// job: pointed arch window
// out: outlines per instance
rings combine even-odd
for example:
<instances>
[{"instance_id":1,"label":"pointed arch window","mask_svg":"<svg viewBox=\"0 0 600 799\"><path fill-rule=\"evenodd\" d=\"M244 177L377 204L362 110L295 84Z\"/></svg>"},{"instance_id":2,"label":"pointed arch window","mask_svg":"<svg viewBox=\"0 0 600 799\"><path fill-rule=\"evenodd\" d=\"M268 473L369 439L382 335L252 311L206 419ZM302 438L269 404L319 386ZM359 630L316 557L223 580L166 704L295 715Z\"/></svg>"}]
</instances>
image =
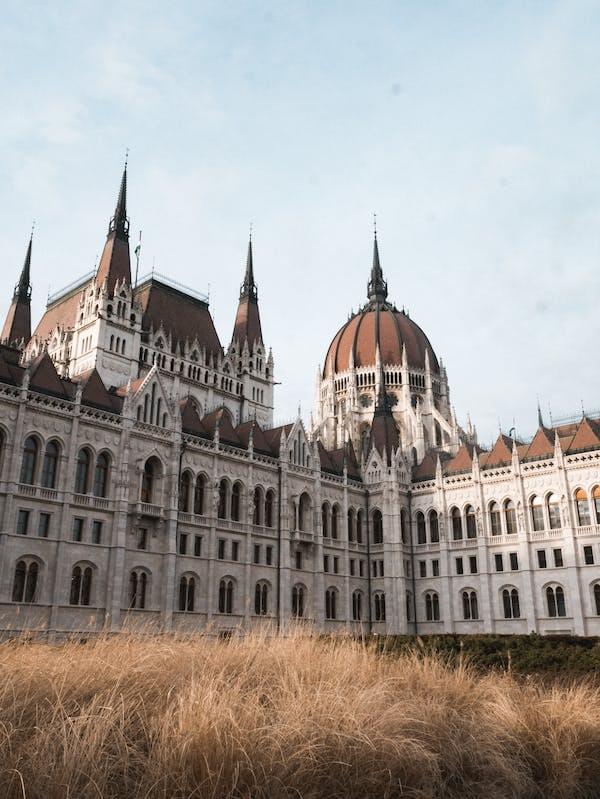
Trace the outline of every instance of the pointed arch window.
<instances>
[{"instance_id":1,"label":"pointed arch window","mask_svg":"<svg viewBox=\"0 0 600 799\"><path fill-rule=\"evenodd\" d=\"M600 583L595 583L593 590L595 610L596 615L600 617Z\"/></svg>"},{"instance_id":2,"label":"pointed arch window","mask_svg":"<svg viewBox=\"0 0 600 799\"><path fill-rule=\"evenodd\" d=\"M223 519L227 518L227 511L229 487L228 481L224 478L222 478L219 484L218 516L218 518Z\"/></svg>"},{"instance_id":3,"label":"pointed arch window","mask_svg":"<svg viewBox=\"0 0 600 799\"><path fill-rule=\"evenodd\" d=\"M56 482L58 470L59 454L59 448L56 442L50 441L46 445L42 467L41 484L43 487L53 489L56 487Z\"/></svg>"},{"instance_id":4,"label":"pointed arch window","mask_svg":"<svg viewBox=\"0 0 600 799\"><path fill-rule=\"evenodd\" d=\"M141 501L145 503L153 503L155 500L155 495L157 486L157 482L160 476L160 463L157 458L151 457L146 461L142 475L141 494Z\"/></svg>"},{"instance_id":5,"label":"pointed arch window","mask_svg":"<svg viewBox=\"0 0 600 799\"><path fill-rule=\"evenodd\" d=\"M472 505L468 505L466 509L466 517L467 539L475 539L477 536L477 528L475 511Z\"/></svg>"},{"instance_id":6,"label":"pointed arch window","mask_svg":"<svg viewBox=\"0 0 600 799\"><path fill-rule=\"evenodd\" d=\"M376 592L374 595L374 620L378 622L385 621L386 619L385 593L381 592Z\"/></svg>"},{"instance_id":7,"label":"pointed arch window","mask_svg":"<svg viewBox=\"0 0 600 799\"><path fill-rule=\"evenodd\" d=\"M435 592L427 592L425 596L426 620L429 621L439 621L440 617L439 595Z\"/></svg>"},{"instance_id":8,"label":"pointed arch window","mask_svg":"<svg viewBox=\"0 0 600 799\"><path fill-rule=\"evenodd\" d=\"M558 495L553 493L548 496L547 501L548 516L550 529L560 529L562 525L561 524L560 501Z\"/></svg>"},{"instance_id":9,"label":"pointed arch window","mask_svg":"<svg viewBox=\"0 0 600 799\"><path fill-rule=\"evenodd\" d=\"M352 593L352 607L353 621L362 621L362 593L357 590Z\"/></svg>"},{"instance_id":10,"label":"pointed arch window","mask_svg":"<svg viewBox=\"0 0 600 799\"><path fill-rule=\"evenodd\" d=\"M80 494L87 494L89 486L90 467L91 459L91 451L86 447L80 449L77 456L75 482L75 493Z\"/></svg>"},{"instance_id":11,"label":"pointed arch window","mask_svg":"<svg viewBox=\"0 0 600 799\"><path fill-rule=\"evenodd\" d=\"M503 610L505 619L520 618L520 610L519 595L516 588L504 589L502 592Z\"/></svg>"},{"instance_id":12,"label":"pointed arch window","mask_svg":"<svg viewBox=\"0 0 600 799\"><path fill-rule=\"evenodd\" d=\"M382 514L380 510L376 509L373 513L372 519L373 523L373 544L383 544L383 519Z\"/></svg>"},{"instance_id":13,"label":"pointed arch window","mask_svg":"<svg viewBox=\"0 0 600 799\"><path fill-rule=\"evenodd\" d=\"M220 581L219 588L219 612L223 614L233 614L234 590L234 585L232 579L224 579Z\"/></svg>"},{"instance_id":14,"label":"pointed arch window","mask_svg":"<svg viewBox=\"0 0 600 799\"><path fill-rule=\"evenodd\" d=\"M355 541L355 512L353 508L349 508L347 512L347 535L349 543Z\"/></svg>"},{"instance_id":15,"label":"pointed arch window","mask_svg":"<svg viewBox=\"0 0 600 799\"><path fill-rule=\"evenodd\" d=\"M507 499L504 503L504 509L506 528L507 534L512 535L517 533L517 522L516 511L514 503L511 499Z\"/></svg>"},{"instance_id":16,"label":"pointed arch window","mask_svg":"<svg viewBox=\"0 0 600 799\"><path fill-rule=\"evenodd\" d=\"M587 526L591 524L591 519L590 508L587 493L581 488L575 492L575 501L577 513L578 526Z\"/></svg>"},{"instance_id":17,"label":"pointed arch window","mask_svg":"<svg viewBox=\"0 0 600 799\"><path fill-rule=\"evenodd\" d=\"M298 530L308 532L310 531L310 519L311 505L309 496L305 491L300 497L298 505Z\"/></svg>"},{"instance_id":18,"label":"pointed arch window","mask_svg":"<svg viewBox=\"0 0 600 799\"><path fill-rule=\"evenodd\" d=\"M39 447L37 439L33 436L29 436L26 440L24 446L22 463L20 477L20 483L24 484L33 485L36 477L37 466Z\"/></svg>"},{"instance_id":19,"label":"pointed arch window","mask_svg":"<svg viewBox=\"0 0 600 799\"><path fill-rule=\"evenodd\" d=\"M242 486L240 482L235 482L232 488L231 515L232 520L236 521L240 521L241 512L241 508Z\"/></svg>"},{"instance_id":20,"label":"pointed arch window","mask_svg":"<svg viewBox=\"0 0 600 799\"><path fill-rule=\"evenodd\" d=\"M129 608L134 609L144 609L146 606L146 596L148 580L148 576L146 572L142 570L134 570L130 572L129 589Z\"/></svg>"},{"instance_id":21,"label":"pointed arch window","mask_svg":"<svg viewBox=\"0 0 600 799\"><path fill-rule=\"evenodd\" d=\"M253 524L257 526L261 524L263 520L262 516L263 512L263 493L262 489L257 485L254 490L253 497Z\"/></svg>"},{"instance_id":22,"label":"pointed arch window","mask_svg":"<svg viewBox=\"0 0 600 799\"><path fill-rule=\"evenodd\" d=\"M331 511L331 538L337 541L339 533L339 507L337 504L333 504Z\"/></svg>"},{"instance_id":23,"label":"pointed arch window","mask_svg":"<svg viewBox=\"0 0 600 799\"><path fill-rule=\"evenodd\" d=\"M430 542L433 543L439 543L439 521L438 514L436 510L431 510L429 513L429 520Z\"/></svg>"},{"instance_id":24,"label":"pointed arch window","mask_svg":"<svg viewBox=\"0 0 600 799\"><path fill-rule=\"evenodd\" d=\"M305 610L305 590L303 586L299 585L295 585L292 589L292 615L297 618L303 618Z\"/></svg>"},{"instance_id":25,"label":"pointed arch window","mask_svg":"<svg viewBox=\"0 0 600 799\"><path fill-rule=\"evenodd\" d=\"M328 503L324 502L322 506L322 537L329 537L330 533L330 527L329 523L330 517L330 507Z\"/></svg>"},{"instance_id":26,"label":"pointed arch window","mask_svg":"<svg viewBox=\"0 0 600 799\"><path fill-rule=\"evenodd\" d=\"M21 559L16 563L13 582L12 602L34 603L37 599L36 595L39 571L39 566L37 562L32 560Z\"/></svg>"},{"instance_id":27,"label":"pointed arch window","mask_svg":"<svg viewBox=\"0 0 600 799\"><path fill-rule=\"evenodd\" d=\"M265 503L265 526L271 529L274 525L274 492L271 488L266 492Z\"/></svg>"},{"instance_id":28,"label":"pointed arch window","mask_svg":"<svg viewBox=\"0 0 600 799\"><path fill-rule=\"evenodd\" d=\"M186 513L189 509L192 485L192 477L190 472L186 470L183 473L180 478L178 504L178 510Z\"/></svg>"},{"instance_id":29,"label":"pointed arch window","mask_svg":"<svg viewBox=\"0 0 600 799\"><path fill-rule=\"evenodd\" d=\"M555 587L549 586L546 590L546 594L548 614L551 617L566 617L566 604L565 600L564 589L560 586Z\"/></svg>"},{"instance_id":30,"label":"pointed arch window","mask_svg":"<svg viewBox=\"0 0 600 799\"><path fill-rule=\"evenodd\" d=\"M179 584L179 599L178 603L179 611L184 612L194 612L195 606L196 580L193 575L182 575Z\"/></svg>"},{"instance_id":31,"label":"pointed arch window","mask_svg":"<svg viewBox=\"0 0 600 799\"><path fill-rule=\"evenodd\" d=\"M100 453L96 460L94 472L93 489L94 496L99 497L107 497L108 493L108 478L110 462L110 459L107 453Z\"/></svg>"},{"instance_id":32,"label":"pointed arch window","mask_svg":"<svg viewBox=\"0 0 600 799\"><path fill-rule=\"evenodd\" d=\"M204 515L204 503L205 481L205 475L199 474L196 479L194 493L194 513L198 515Z\"/></svg>"},{"instance_id":33,"label":"pointed arch window","mask_svg":"<svg viewBox=\"0 0 600 799\"><path fill-rule=\"evenodd\" d=\"M93 571L90 566L84 566L76 565L72 571L70 595L70 604L73 605L90 606Z\"/></svg>"},{"instance_id":34,"label":"pointed arch window","mask_svg":"<svg viewBox=\"0 0 600 799\"><path fill-rule=\"evenodd\" d=\"M417 537L417 544L425 544L427 539L426 538L426 525L424 512L418 511L416 515Z\"/></svg>"},{"instance_id":35,"label":"pointed arch window","mask_svg":"<svg viewBox=\"0 0 600 799\"><path fill-rule=\"evenodd\" d=\"M325 595L325 614L327 620L333 620L337 619L337 592L335 588L331 588L326 590Z\"/></svg>"},{"instance_id":36,"label":"pointed arch window","mask_svg":"<svg viewBox=\"0 0 600 799\"><path fill-rule=\"evenodd\" d=\"M264 582L258 582L255 587L255 596L254 600L255 606L255 615L267 615L268 611L268 585Z\"/></svg>"},{"instance_id":37,"label":"pointed arch window","mask_svg":"<svg viewBox=\"0 0 600 799\"><path fill-rule=\"evenodd\" d=\"M462 521L461 515L458 507L453 507L451 511L451 517L453 536L453 540L459 540L463 538Z\"/></svg>"},{"instance_id":38,"label":"pointed arch window","mask_svg":"<svg viewBox=\"0 0 600 799\"><path fill-rule=\"evenodd\" d=\"M493 501L489 507L490 531L492 536L498 536L502 534L502 528L500 508L497 502Z\"/></svg>"},{"instance_id":39,"label":"pointed arch window","mask_svg":"<svg viewBox=\"0 0 600 799\"><path fill-rule=\"evenodd\" d=\"M533 530L536 531L542 531L545 527L544 521L543 504L541 497L535 495L530 498L530 507Z\"/></svg>"},{"instance_id":40,"label":"pointed arch window","mask_svg":"<svg viewBox=\"0 0 600 799\"><path fill-rule=\"evenodd\" d=\"M476 620L479 618L478 611L478 603L476 591L462 591L463 617L466 620Z\"/></svg>"}]
</instances>

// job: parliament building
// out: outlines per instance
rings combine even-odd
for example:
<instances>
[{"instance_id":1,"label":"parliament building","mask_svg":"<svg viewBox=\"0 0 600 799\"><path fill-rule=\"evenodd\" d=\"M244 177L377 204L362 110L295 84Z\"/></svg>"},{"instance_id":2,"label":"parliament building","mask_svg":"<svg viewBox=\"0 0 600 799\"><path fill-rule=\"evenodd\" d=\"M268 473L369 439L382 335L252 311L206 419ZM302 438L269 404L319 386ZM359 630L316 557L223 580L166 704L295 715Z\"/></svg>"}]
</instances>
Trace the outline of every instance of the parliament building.
<instances>
[{"instance_id":1,"label":"parliament building","mask_svg":"<svg viewBox=\"0 0 600 799\"><path fill-rule=\"evenodd\" d=\"M600 635L600 419L584 416L547 426L538 411L538 429L528 441L501 434L490 450L481 449L471 423L461 428L453 410L447 373L423 329L391 300L380 262L377 236L364 304L335 333L318 374L310 428L300 419L280 427L273 426L275 360L263 338L251 240L231 336L224 347L213 322L206 296L157 273L132 281L126 167L98 267L49 298L44 314L31 328L32 240L0 335L0 631L52 636L126 630L229 633L234 630L307 628L330 633L520 633Z\"/></svg>"}]
</instances>

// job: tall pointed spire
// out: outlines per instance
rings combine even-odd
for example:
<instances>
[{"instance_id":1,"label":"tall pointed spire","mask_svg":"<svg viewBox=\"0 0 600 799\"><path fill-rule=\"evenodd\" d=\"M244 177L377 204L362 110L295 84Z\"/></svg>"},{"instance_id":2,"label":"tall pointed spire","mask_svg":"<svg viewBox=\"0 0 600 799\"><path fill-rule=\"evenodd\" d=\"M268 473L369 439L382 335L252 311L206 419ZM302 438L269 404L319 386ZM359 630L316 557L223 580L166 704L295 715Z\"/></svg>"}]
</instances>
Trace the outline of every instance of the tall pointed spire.
<instances>
[{"instance_id":1,"label":"tall pointed spire","mask_svg":"<svg viewBox=\"0 0 600 799\"><path fill-rule=\"evenodd\" d=\"M19 280L16 284L12 301L0 337L1 341L8 344L26 344L31 336L31 313L30 309L31 299L31 289L30 278L33 232L33 226Z\"/></svg>"},{"instance_id":2,"label":"tall pointed spire","mask_svg":"<svg viewBox=\"0 0 600 799\"><path fill-rule=\"evenodd\" d=\"M258 301L257 287L254 280L253 263L252 234L251 230L248 246L244 280L241 285L239 301L232 338L232 343L237 342L241 350L247 340L249 350L253 351L255 344L262 343L262 333Z\"/></svg>"},{"instance_id":3,"label":"tall pointed spire","mask_svg":"<svg viewBox=\"0 0 600 799\"><path fill-rule=\"evenodd\" d=\"M539 428L543 428L545 426L544 423L540 405L539 398L538 397L537 408L538 422L538 426Z\"/></svg>"},{"instance_id":4,"label":"tall pointed spire","mask_svg":"<svg viewBox=\"0 0 600 799\"><path fill-rule=\"evenodd\" d=\"M129 222L126 205L127 193L127 155L124 167L114 214L110 219L107 237L96 275L97 284L103 284L106 280L108 291L112 295L116 282L131 285L131 274L129 244Z\"/></svg>"},{"instance_id":5,"label":"tall pointed spire","mask_svg":"<svg viewBox=\"0 0 600 799\"><path fill-rule=\"evenodd\" d=\"M379 255L376 224L376 217L375 215L374 228L374 236L373 261L370 279L368 285L368 296L371 301L381 303L385 301L387 297L387 284L383 277Z\"/></svg>"},{"instance_id":6,"label":"tall pointed spire","mask_svg":"<svg viewBox=\"0 0 600 799\"><path fill-rule=\"evenodd\" d=\"M246 263L246 268L244 280L241 286L240 293L240 298L249 298L256 301L258 299L257 294L257 288L254 280L253 267L252 236L252 231L250 231Z\"/></svg>"}]
</instances>

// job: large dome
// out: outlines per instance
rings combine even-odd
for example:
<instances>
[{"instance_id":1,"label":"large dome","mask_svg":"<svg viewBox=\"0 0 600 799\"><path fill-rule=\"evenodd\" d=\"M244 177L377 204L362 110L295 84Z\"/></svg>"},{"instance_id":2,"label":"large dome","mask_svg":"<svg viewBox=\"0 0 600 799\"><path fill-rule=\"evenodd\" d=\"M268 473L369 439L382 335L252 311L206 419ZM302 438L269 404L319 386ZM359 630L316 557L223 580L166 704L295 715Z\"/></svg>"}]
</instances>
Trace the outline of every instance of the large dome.
<instances>
[{"instance_id":1,"label":"large dome","mask_svg":"<svg viewBox=\"0 0 600 799\"><path fill-rule=\"evenodd\" d=\"M439 374L439 366L437 358L427 337L420 327L402 311L384 301L373 300L348 320L337 333L329 347L325 361L323 376L344 372L350 368L352 359L355 368L375 366L377 345L378 341L382 365L401 365L403 346L405 344L408 366L425 370L425 354L428 353L430 369L434 373Z\"/></svg>"}]
</instances>

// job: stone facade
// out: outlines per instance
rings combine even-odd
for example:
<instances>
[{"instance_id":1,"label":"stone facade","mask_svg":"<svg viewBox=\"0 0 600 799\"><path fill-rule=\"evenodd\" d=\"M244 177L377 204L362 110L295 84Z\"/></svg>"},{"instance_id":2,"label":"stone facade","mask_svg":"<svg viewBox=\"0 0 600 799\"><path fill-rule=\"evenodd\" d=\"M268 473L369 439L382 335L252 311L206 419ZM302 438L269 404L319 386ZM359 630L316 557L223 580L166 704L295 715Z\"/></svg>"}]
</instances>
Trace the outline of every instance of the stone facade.
<instances>
[{"instance_id":1,"label":"stone facade","mask_svg":"<svg viewBox=\"0 0 600 799\"><path fill-rule=\"evenodd\" d=\"M585 417L549 428L542 423L529 443L501 435L491 451L481 450L472 426L461 429L450 404L447 374L421 330L388 301L376 243L367 304L352 321L346 350L342 330L334 338L318 381L314 420L308 431L300 418L282 427L272 427L274 359L263 343L250 244L231 344L221 347L204 297L155 274L133 286L130 275L125 172L99 269L53 298L33 333L27 331L31 245L4 327L0 355L0 630L53 634L141 629L148 631L224 631L303 624L322 631L397 633L600 633L600 422Z\"/></svg>"}]
</instances>

